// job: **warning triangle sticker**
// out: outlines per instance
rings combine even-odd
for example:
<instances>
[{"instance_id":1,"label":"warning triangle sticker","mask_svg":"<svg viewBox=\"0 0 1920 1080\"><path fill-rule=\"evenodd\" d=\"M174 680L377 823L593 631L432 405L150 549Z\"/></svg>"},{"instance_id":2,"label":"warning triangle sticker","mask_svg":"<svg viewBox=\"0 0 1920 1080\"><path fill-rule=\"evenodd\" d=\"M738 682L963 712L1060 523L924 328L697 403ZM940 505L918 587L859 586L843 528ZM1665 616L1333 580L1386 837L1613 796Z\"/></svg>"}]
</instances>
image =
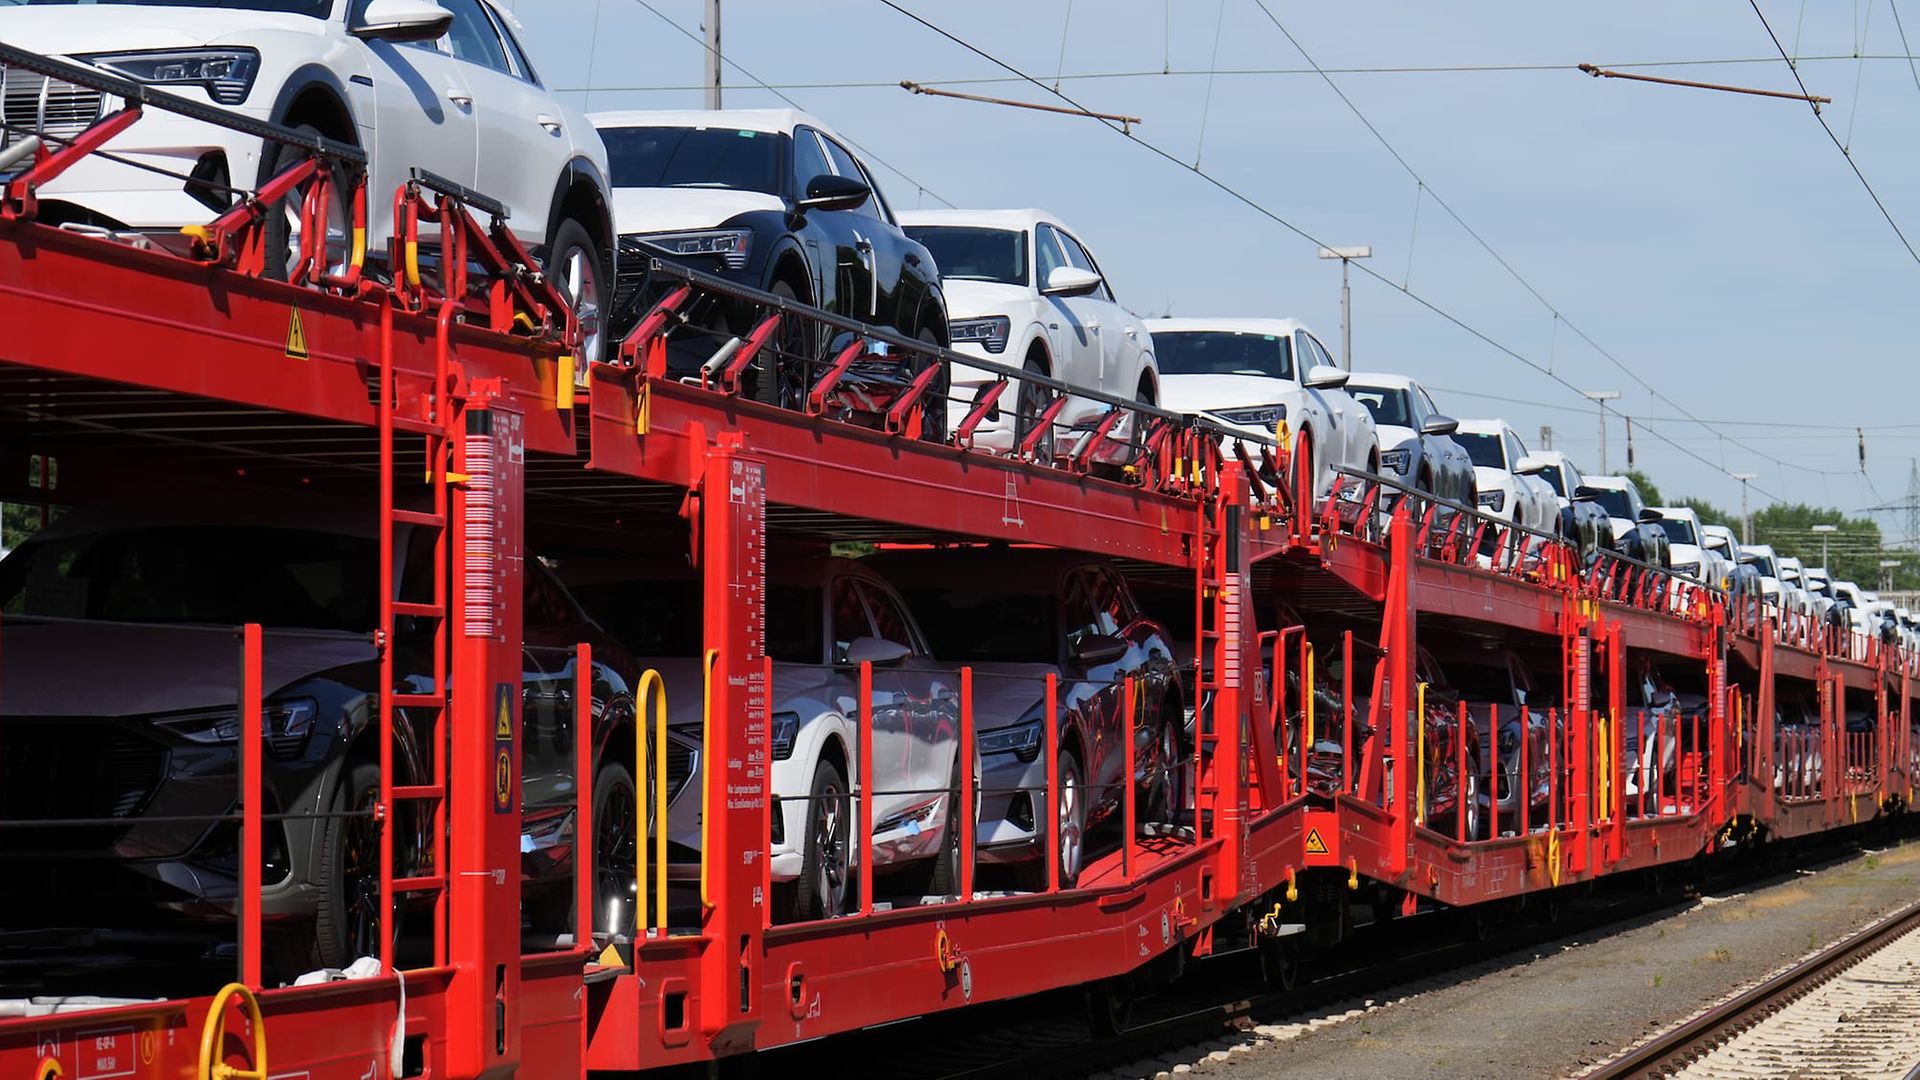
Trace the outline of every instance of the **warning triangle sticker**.
<instances>
[{"instance_id":1,"label":"warning triangle sticker","mask_svg":"<svg viewBox=\"0 0 1920 1080\"><path fill-rule=\"evenodd\" d=\"M496 726L496 739L511 740L514 734L512 709L510 691L507 687L501 686L497 695Z\"/></svg>"},{"instance_id":2,"label":"warning triangle sticker","mask_svg":"<svg viewBox=\"0 0 1920 1080\"><path fill-rule=\"evenodd\" d=\"M306 360L310 357L300 309L294 306L291 312L284 355L295 359Z\"/></svg>"},{"instance_id":3,"label":"warning triangle sticker","mask_svg":"<svg viewBox=\"0 0 1920 1080\"><path fill-rule=\"evenodd\" d=\"M1305 849L1308 854L1315 855L1325 855L1330 852L1316 827L1308 830Z\"/></svg>"}]
</instances>

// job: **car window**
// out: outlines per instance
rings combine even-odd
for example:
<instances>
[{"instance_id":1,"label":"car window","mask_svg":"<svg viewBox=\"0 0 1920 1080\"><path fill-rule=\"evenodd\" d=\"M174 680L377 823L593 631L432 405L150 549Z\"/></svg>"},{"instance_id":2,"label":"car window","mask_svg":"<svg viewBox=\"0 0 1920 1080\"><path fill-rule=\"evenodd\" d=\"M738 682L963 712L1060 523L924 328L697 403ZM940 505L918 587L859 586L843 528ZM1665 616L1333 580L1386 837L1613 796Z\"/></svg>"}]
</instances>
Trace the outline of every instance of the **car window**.
<instances>
[{"instance_id":1,"label":"car window","mask_svg":"<svg viewBox=\"0 0 1920 1080\"><path fill-rule=\"evenodd\" d=\"M1349 394L1368 409L1377 424L1386 426L1413 427L1414 422L1410 415L1409 395L1403 390L1350 384L1347 388Z\"/></svg>"},{"instance_id":2,"label":"car window","mask_svg":"<svg viewBox=\"0 0 1920 1080\"><path fill-rule=\"evenodd\" d=\"M829 137L821 136L836 173L841 176L858 180L867 186L872 195L858 207L854 209L853 213L879 221L888 221L889 217L879 195L877 187L849 151Z\"/></svg>"},{"instance_id":3,"label":"car window","mask_svg":"<svg viewBox=\"0 0 1920 1080\"><path fill-rule=\"evenodd\" d=\"M1441 410L1436 406L1424 387L1417 387L1417 396L1424 411L1424 416L1429 417L1440 414Z\"/></svg>"},{"instance_id":4,"label":"car window","mask_svg":"<svg viewBox=\"0 0 1920 1080\"><path fill-rule=\"evenodd\" d=\"M1085 568L1074 573L1070 589L1070 599L1083 631L1104 635L1117 635L1131 619L1123 593L1114 580L1098 568Z\"/></svg>"},{"instance_id":5,"label":"car window","mask_svg":"<svg viewBox=\"0 0 1920 1080\"><path fill-rule=\"evenodd\" d=\"M847 577L838 577L832 582L830 608L834 663L846 663L850 644L855 638L872 636L872 630L853 580Z\"/></svg>"},{"instance_id":6,"label":"car window","mask_svg":"<svg viewBox=\"0 0 1920 1080\"><path fill-rule=\"evenodd\" d=\"M895 598L887 591L868 582L862 582L859 589L865 597L869 614L877 636L891 642L907 646L917 654L923 654L924 650L914 634L910 620Z\"/></svg>"},{"instance_id":7,"label":"car window","mask_svg":"<svg viewBox=\"0 0 1920 1080\"><path fill-rule=\"evenodd\" d=\"M1312 359L1306 364L1309 368L1315 365L1328 366L1336 366L1329 352L1323 344L1310 334L1306 334L1305 337L1311 348Z\"/></svg>"},{"instance_id":8,"label":"car window","mask_svg":"<svg viewBox=\"0 0 1920 1080\"><path fill-rule=\"evenodd\" d=\"M1258 376L1290 380L1294 373L1291 339L1285 336L1233 331L1162 331L1152 334L1158 370L1164 374L1221 374Z\"/></svg>"},{"instance_id":9,"label":"car window","mask_svg":"<svg viewBox=\"0 0 1920 1080\"><path fill-rule=\"evenodd\" d=\"M478 0L436 0L440 6L452 13L453 19L447 35L453 55L457 58L507 74L512 73L500 38Z\"/></svg>"},{"instance_id":10,"label":"car window","mask_svg":"<svg viewBox=\"0 0 1920 1080\"><path fill-rule=\"evenodd\" d=\"M1096 274L1101 274L1090 255L1079 241L1064 231L1056 231L1060 240L1069 264ZM1103 276L1095 295L1110 301L1115 300L1113 295Z\"/></svg>"},{"instance_id":11,"label":"car window","mask_svg":"<svg viewBox=\"0 0 1920 1080\"><path fill-rule=\"evenodd\" d=\"M810 181L817 176L829 174L833 171L815 133L810 128L800 127L795 130L793 140L793 186L796 197L804 197Z\"/></svg>"},{"instance_id":12,"label":"car window","mask_svg":"<svg viewBox=\"0 0 1920 1080\"><path fill-rule=\"evenodd\" d=\"M537 86L541 84L538 76L517 40L513 24L499 11L489 8L488 12L493 18L496 29L505 46L511 60L515 75Z\"/></svg>"},{"instance_id":13,"label":"car window","mask_svg":"<svg viewBox=\"0 0 1920 1080\"><path fill-rule=\"evenodd\" d=\"M1509 467L1516 467L1522 457L1526 456L1526 451L1523 445L1513 432L1507 430L1504 434L1504 439Z\"/></svg>"},{"instance_id":14,"label":"car window","mask_svg":"<svg viewBox=\"0 0 1920 1080\"><path fill-rule=\"evenodd\" d=\"M1042 224L1037 227L1036 234L1035 252L1037 272L1036 284L1041 288L1045 288L1050 275L1054 269L1067 264L1059 248L1055 230L1050 226Z\"/></svg>"}]
</instances>

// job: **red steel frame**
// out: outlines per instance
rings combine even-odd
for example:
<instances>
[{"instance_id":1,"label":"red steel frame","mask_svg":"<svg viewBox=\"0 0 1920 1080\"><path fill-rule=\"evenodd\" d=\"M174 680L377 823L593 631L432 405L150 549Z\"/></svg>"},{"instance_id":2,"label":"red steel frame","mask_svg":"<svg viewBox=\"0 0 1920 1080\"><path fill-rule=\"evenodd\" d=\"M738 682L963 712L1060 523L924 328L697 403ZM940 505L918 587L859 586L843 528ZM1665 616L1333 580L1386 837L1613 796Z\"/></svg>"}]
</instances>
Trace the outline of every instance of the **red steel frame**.
<instances>
[{"instance_id":1,"label":"red steel frame","mask_svg":"<svg viewBox=\"0 0 1920 1080\"><path fill-rule=\"evenodd\" d=\"M419 1043L428 1076L570 1075L699 1061L964 1005L1123 975L1159 956L1231 947L1214 933L1229 912L1302 904L1300 880L1382 884L1415 903L1476 904L1696 857L1750 827L1803 836L1904 807L1911 799L1913 656L1741 613L1717 598L1682 593L1626 563L1581 578L1558 547L1533 560L1498 524L1401 497L1383 534L1380 491L1362 492L1357 513L1281 519L1249 457L1171 435L1146 487L1120 485L1005 457L909 441L894 433L851 428L808 412L782 412L663 378L644 350L626 350L639 364L596 367L584 409L570 408L571 363L553 338L511 336L498 304L542 306L552 298L498 290L483 329L359 281L344 296L284 285L36 225L17 205L0 220L0 363L326 419L378 431L390 480L397 432L427 439L436 510L408 516L385 490L382 525L442 528L451 581L414 614L444 620L444 788L396 790L383 769L382 805L431 800L447 834L431 878L387 883L445 894L433 966L418 972L258 995L277 1066L319 1078L385 1075L394 1035ZM1192 574L1205 659L1191 685L1213 695L1195 747L1192 837L1138 839L1130 826L1111 873L1092 867L1077 889L1058 889L1057 844L1049 843L1047 891L973 900L971 861L961 867L962 901L876 912L864 857L858 916L774 927L766 914L768 668L761 627L770 507L778 505L932 534L1076 548ZM680 490L706 583L704 639L711 663L702 926L697 934L644 936L618 968L590 969L587 946L523 958L519 936L520 585L530 457L574 458L584 438L586 472ZM1548 809L1513 836L1473 842L1420 825L1408 760L1424 769L1427 747L1414 657L1421 626L1448 619L1559 642L1569 694L1550 719ZM1283 761L1273 718L1286 716L1282 667L1311 650L1276 632L1266 672L1256 612L1277 597L1267 573L1377 615L1380 647L1364 754L1341 716L1341 790L1327 798L1307 793L1307 761ZM199 1062L187 1037L212 1015L236 1032L245 1022L227 995L0 1025L0 1070L25 1073L49 1057L71 1076L108 1054L138 1062L137 1075L175 1075ZM1705 737L1695 731L1672 789L1651 791L1655 813L1629 815L1622 750L1630 654L1696 665L1710 691ZM1775 789L1774 678L1808 679L1825 695L1819 742L1840 765L1805 789ZM244 777L259 777L259 629L243 635ZM1843 687L1872 685L1879 712L1874 740L1845 740ZM248 888L258 892L260 801L243 785L242 830ZM857 786L863 838L871 832L870 733L863 724ZM443 232L488 259L505 259L440 202ZM259 923L242 919L241 982L259 986ZM974 731L970 672L961 672L963 746ZM309 355L289 357L286 336L297 311ZM1486 536L1505 554L1485 568L1472 562ZM590 698L589 655L581 651L579 701ZM1729 740L1766 765L1740 769ZM590 829L591 798L581 792L579 828ZM1050 793L1057 734L1046 727ZM974 778L964 768L959 796L971 806ZM580 926L592 918L581 883ZM1342 700L1354 702L1348 661Z\"/></svg>"}]
</instances>

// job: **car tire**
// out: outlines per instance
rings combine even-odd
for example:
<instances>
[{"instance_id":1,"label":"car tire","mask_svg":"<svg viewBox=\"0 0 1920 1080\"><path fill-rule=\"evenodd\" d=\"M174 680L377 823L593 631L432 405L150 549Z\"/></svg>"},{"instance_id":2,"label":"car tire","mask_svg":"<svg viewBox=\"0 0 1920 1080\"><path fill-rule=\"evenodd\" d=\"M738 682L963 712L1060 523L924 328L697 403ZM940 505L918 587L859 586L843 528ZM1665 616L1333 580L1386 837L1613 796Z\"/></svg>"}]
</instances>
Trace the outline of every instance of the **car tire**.
<instances>
[{"instance_id":1,"label":"car tire","mask_svg":"<svg viewBox=\"0 0 1920 1080\"><path fill-rule=\"evenodd\" d=\"M807 810L802 871L797 882L794 915L801 922L843 915L857 887L853 881L855 864L850 857L851 846L848 828L852 817L847 783L839 768L831 760L821 759L815 766Z\"/></svg>"},{"instance_id":2,"label":"car tire","mask_svg":"<svg viewBox=\"0 0 1920 1080\"><path fill-rule=\"evenodd\" d=\"M960 831L961 818L959 813L960 799L959 763L957 758L949 781L949 793L941 851L935 858L929 877L926 895L936 897L958 896L964 856ZM978 799L978 786L976 782L976 803Z\"/></svg>"},{"instance_id":3,"label":"car tire","mask_svg":"<svg viewBox=\"0 0 1920 1080\"><path fill-rule=\"evenodd\" d=\"M798 408L810 384L807 373L815 361L815 328L810 321L785 318L774 341L769 364L769 350L763 350L750 376L753 399L776 407L790 409ZM794 286L784 279L773 281L768 291L778 298L796 303L803 302Z\"/></svg>"},{"instance_id":4,"label":"car tire","mask_svg":"<svg viewBox=\"0 0 1920 1080\"><path fill-rule=\"evenodd\" d=\"M384 909L380 899L379 828L372 815L381 794L378 764L365 760L348 763L336 783L328 807L334 815L325 820L319 832L321 846L318 888L319 898L312 923L285 940L279 953L281 977L288 982L308 970L345 967L361 956L379 956Z\"/></svg>"},{"instance_id":5,"label":"car tire","mask_svg":"<svg viewBox=\"0 0 1920 1080\"><path fill-rule=\"evenodd\" d=\"M1054 392L1050 389L1022 378L1016 388L1015 420L1013 427L1015 452L1022 445L1040 417L1054 400ZM1036 444L1035 457L1042 462L1053 461L1055 439L1050 423L1049 430ZM1023 375L1048 377L1045 363L1040 356L1029 356L1022 366Z\"/></svg>"},{"instance_id":6,"label":"car tire","mask_svg":"<svg viewBox=\"0 0 1920 1080\"><path fill-rule=\"evenodd\" d=\"M291 191L279 204L268 211L263 222L265 262L261 275L269 280L288 281L297 257L298 234L293 224L298 218L309 185ZM328 210L330 238L338 229L343 262L345 257L345 243L351 229L345 195L353 179L345 167L335 167L333 178L333 198ZM283 143L271 142L265 154L259 181L263 184L286 169L295 166L307 156L305 150ZM294 125L293 131L310 137L319 137L324 134L310 124Z\"/></svg>"},{"instance_id":7,"label":"car tire","mask_svg":"<svg viewBox=\"0 0 1920 1080\"><path fill-rule=\"evenodd\" d=\"M1085 780L1080 762L1072 751L1063 749L1059 755L1057 767L1059 797L1056 802L1055 834L1052 838L1060 853L1059 884L1062 889L1075 888L1083 868L1087 812ZM1041 865L1041 875L1045 874L1044 860Z\"/></svg>"},{"instance_id":8,"label":"car tire","mask_svg":"<svg viewBox=\"0 0 1920 1080\"><path fill-rule=\"evenodd\" d=\"M574 309L581 326L582 339L577 358L582 372L590 365L604 360L606 352L605 329L611 283L603 280L604 268L600 247L577 219L568 218L559 222L549 242L543 272Z\"/></svg>"},{"instance_id":9,"label":"car tire","mask_svg":"<svg viewBox=\"0 0 1920 1080\"><path fill-rule=\"evenodd\" d=\"M1179 787L1181 776L1179 769L1180 736L1176 721L1168 714L1171 698L1162 707L1162 717L1155 734L1154 748L1157 761L1157 770L1148 781L1140 801L1144 812L1140 823L1177 827L1180 808Z\"/></svg>"},{"instance_id":10,"label":"car tire","mask_svg":"<svg viewBox=\"0 0 1920 1080\"><path fill-rule=\"evenodd\" d=\"M637 899L635 895L638 848L643 841L636 823L640 820L637 789L629 769L621 762L606 762L596 773L593 792L593 812L594 934L633 940L636 933Z\"/></svg>"},{"instance_id":11,"label":"car tire","mask_svg":"<svg viewBox=\"0 0 1920 1080\"><path fill-rule=\"evenodd\" d=\"M949 408L949 390L950 376L939 357L935 355L930 362L943 368L925 391L920 402L920 440L937 443L945 443ZM932 327L921 327L916 340L935 348L942 348L939 338ZM916 362L914 373L915 378L926 369L924 363Z\"/></svg>"}]
</instances>

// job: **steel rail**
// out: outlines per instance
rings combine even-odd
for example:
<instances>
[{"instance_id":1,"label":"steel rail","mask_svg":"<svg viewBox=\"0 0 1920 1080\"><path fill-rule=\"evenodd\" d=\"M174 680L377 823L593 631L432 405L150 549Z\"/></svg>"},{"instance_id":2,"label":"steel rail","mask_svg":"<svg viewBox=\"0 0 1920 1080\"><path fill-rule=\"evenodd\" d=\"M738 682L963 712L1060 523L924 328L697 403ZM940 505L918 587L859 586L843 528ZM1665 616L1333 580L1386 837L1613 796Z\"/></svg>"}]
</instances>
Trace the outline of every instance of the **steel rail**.
<instances>
[{"instance_id":1,"label":"steel rail","mask_svg":"<svg viewBox=\"0 0 1920 1080\"><path fill-rule=\"evenodd\" d=\"M1587 1080L1612 1080L1616 1078L1662 1076L1675 1071L1817 989L1843 971L1909 933L1920 930L1920 901L1915 901L1872 926L1834 944L1777 975L1727 1001L1706 1011L1586 1073Z\"/></svg>"}]
</instances>

